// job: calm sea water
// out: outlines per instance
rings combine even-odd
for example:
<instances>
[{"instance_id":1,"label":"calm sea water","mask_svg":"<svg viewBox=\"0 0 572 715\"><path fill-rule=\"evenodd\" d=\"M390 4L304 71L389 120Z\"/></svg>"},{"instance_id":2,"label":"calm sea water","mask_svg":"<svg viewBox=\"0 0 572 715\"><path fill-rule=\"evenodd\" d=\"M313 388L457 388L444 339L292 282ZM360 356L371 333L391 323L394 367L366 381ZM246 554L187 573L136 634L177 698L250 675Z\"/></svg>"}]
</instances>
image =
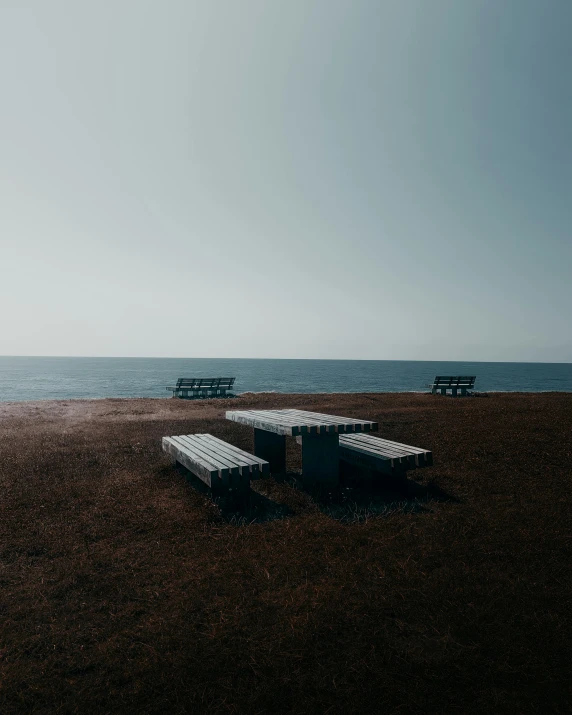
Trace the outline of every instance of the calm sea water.
<instances>
[{"instance_id":1,"label":"calm sea water","mask_svg":"<svg viewBox=\"0 0 572 715\"><path fill-rule=\"evenodd\" d=\"M572 391L572 363L511 363L390 361L300 360L120 358L8 357L0 357L0 401L117 397L169 397L166 386L175 383L178 377L203 377L236 376L236 393L266 391L310 393L315 392L382 392L425 391L436 374L477 374L475 389L482 391Z\"/></svg>"}]
</instances>

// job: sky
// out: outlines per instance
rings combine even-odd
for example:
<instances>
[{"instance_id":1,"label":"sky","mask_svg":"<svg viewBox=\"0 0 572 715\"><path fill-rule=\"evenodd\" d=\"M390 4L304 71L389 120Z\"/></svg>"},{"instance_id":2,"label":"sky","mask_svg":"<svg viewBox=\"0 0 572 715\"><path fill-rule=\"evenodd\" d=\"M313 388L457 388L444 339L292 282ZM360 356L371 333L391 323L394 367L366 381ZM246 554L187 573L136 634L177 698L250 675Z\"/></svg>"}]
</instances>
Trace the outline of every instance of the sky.
<instances>
[{"instance_id":1,"label":"sky","mask_svg":"<svg viewBox=\"0 0 572 715\"><path fill-rule=\"evenodd\" d=\"M0 0L0 355L214 357L529 361L572 362L572 43L571 0L26 0Z\"/></svg>"}]
</instances>

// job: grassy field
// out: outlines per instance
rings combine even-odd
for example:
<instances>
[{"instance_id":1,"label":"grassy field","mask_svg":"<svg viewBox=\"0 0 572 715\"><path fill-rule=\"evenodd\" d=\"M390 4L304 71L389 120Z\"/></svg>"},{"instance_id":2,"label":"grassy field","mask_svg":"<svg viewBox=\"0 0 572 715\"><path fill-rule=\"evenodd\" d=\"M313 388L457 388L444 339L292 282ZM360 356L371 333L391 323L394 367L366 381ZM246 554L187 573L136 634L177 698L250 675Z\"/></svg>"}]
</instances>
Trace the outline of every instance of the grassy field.
<instances>
[{"instance_id":1,"label":"grassy field","mask_svg":"<svg viewBox=\"0 0 572 715\"><path fill-rule=\"evenodd\" d=\"M571 515L572 395L552 393L455 399L426 395L246 395L227 401L111 400L0 404L0 712L275 713L398 713L571 712L572 519ZM373 491L354 485L329 498L317 499L299 489L293 476L279 484L271 478L256 482L251 509L245 513L223 512L161 453L161 436L206 431L252 451L252 429L224 420L224 409L293 407L377 420L382 436L433 450L435 466L411 473L409 485L381 485ZM293 475L300 466L299 447L291 440L287 464Z\"/></svg>"}]
</instances>

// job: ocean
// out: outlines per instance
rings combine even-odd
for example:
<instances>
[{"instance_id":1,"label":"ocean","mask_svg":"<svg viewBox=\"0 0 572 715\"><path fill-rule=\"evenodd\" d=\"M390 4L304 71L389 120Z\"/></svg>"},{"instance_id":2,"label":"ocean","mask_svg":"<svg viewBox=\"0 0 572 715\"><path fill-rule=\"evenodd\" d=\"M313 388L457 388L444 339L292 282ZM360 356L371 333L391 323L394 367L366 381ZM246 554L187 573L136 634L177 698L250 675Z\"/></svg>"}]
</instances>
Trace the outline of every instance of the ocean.
<instances>
[{"instance_id":1,"label":"ocean","mask_svg":"<svg viewBox=\"0 0 572 715\"><path fill-rule=\"evenodd\" d=\"M451 362L342 360L153 358L0 357L0 401L119 397L169 397L166 386L174 384L178 377L236 377L235 393L273 391L286 393L351 392L424 392L435 375L477 375L475 390L480 392L495 391L518 391L531 392L554 391L572 392L572 363Z\"/></svg>"}]
</instances>

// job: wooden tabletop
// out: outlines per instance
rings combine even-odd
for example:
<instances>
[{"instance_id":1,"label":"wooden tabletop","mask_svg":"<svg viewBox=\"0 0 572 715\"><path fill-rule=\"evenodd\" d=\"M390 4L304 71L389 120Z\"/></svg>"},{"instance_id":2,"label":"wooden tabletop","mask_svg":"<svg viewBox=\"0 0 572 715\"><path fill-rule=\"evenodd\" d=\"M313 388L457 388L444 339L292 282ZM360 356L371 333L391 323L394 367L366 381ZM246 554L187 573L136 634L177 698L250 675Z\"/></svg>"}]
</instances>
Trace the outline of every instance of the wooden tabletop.
<instances>
[{"instance_id":1,"label":"wooden tabletop","mask_svg":"<svg viewBox=\"0 0 572 715\"><path fill-rule=\"evenodd\" d=\"M351 433L378 431L378 423L370 421L330 415L294 409L283 409L281 410L249 410L227 411L226 418L233 421L278 434L289 436L296 436L308 434Z\"/></svg>"}]
</instances>

